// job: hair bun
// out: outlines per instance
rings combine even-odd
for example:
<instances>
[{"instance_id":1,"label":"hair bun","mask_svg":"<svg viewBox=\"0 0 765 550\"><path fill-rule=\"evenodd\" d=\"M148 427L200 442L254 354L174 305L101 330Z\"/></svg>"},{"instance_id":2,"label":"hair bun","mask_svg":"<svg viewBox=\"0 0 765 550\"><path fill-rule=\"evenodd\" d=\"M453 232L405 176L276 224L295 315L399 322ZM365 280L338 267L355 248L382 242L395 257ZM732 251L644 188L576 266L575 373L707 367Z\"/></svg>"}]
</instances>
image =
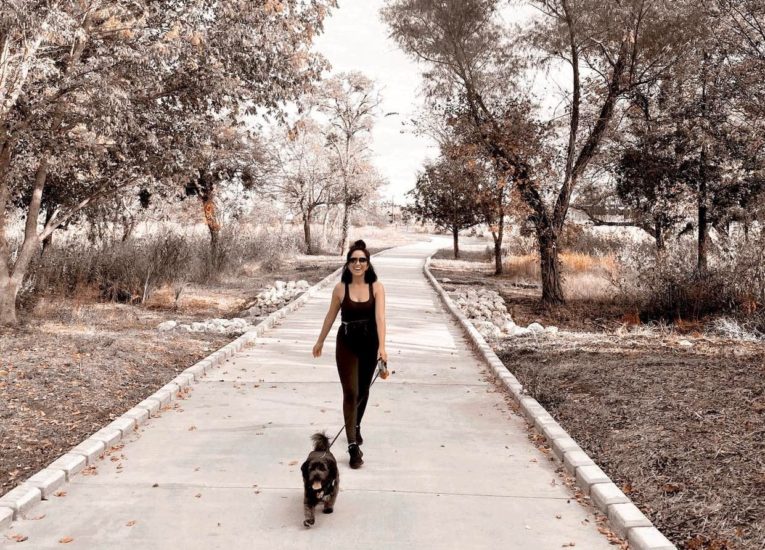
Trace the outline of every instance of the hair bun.
<instances>
[{"instance_id":1,"label":"hair bun","mask_svg":"<svg viewBox=\"0 0 765 550\"><path fill-rule=\"evenodd\" d=\"M353 248L366 249L366 244L362 239L355 241L352 247Z\"/></svg>"}]
</instances>

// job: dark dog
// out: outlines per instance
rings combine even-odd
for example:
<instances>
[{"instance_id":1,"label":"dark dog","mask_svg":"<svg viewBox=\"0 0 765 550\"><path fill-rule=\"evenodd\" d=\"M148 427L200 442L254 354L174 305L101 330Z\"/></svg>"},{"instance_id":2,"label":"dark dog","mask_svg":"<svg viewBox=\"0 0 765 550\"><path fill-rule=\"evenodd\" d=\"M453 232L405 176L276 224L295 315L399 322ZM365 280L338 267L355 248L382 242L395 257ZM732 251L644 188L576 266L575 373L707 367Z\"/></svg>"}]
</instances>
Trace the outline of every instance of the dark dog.
<instances>
[{"instance_id":1,"label":"dark dog","mask_svg":"<svg viewBox=\"0 0 765 550\"><path fill-rule=\"evenodd\" d=\"M322 433L316 433L311 437L314 444L314 450L310 452L306 460L301 467L304 484L304 511L305 517L303 525L310 528L315 522L314 509L319 502L323 502L323 512L327 514L332 513L335 501L339 492L339 475L335 458L329 449L330 445L328 438Z\"/></svg>"}]
</instances>

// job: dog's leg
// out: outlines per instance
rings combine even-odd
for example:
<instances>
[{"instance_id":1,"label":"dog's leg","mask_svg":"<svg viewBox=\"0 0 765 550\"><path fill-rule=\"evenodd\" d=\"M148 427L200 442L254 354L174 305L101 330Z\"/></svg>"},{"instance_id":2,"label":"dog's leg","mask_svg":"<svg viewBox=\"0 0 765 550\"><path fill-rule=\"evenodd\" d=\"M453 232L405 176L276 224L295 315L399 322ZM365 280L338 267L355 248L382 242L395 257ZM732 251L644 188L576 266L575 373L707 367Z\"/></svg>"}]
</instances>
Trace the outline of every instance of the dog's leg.
<instances>
[{"instance_id":1,"label":"dog's leg","mask_svg":"<svg viewBox=\"0 0 765 550\"><path fill-rule=\"evenodd\" d=\"M339 492L339 483L336 483L334 488L328 501L325 501L324 504L323 513L328 514L332 513L333 509L337 496Z\"/></svg>"},{"instance_id":2,"label":"dog's leg","mask_svg":"<svg viewBox=\"0 0 765 550\"><path fill-rule=\"evenodd\" d=\"M308 503L308 499L306 496L304 499L304 514L305 518L303 524L306 527L310 528L315 522L314 511L314 507Z\"/></svg>"}]
</instances>

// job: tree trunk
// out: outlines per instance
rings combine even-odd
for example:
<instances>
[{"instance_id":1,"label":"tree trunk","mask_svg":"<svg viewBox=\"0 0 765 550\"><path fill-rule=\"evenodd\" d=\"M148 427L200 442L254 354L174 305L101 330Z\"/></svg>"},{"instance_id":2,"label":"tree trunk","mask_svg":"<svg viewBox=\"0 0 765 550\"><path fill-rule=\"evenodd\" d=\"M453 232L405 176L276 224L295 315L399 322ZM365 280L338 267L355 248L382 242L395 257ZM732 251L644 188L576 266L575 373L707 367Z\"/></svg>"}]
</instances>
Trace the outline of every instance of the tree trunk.
<instances>
[{"instance_id":1,"label":"tree trunk","mask_svg":"<svg viewBox=\"0 0 765 550\"><path fill-rule=\"evenodd\" d=\"M343 214L341 228L341 237L339 241L340 255L342 256L345 251L346 247L346 243L348 236L349 214L349 208L347 203L344 203L343 208Z\"/></svg>"},{"instance_id":2,"label":"tree trunk","mask_svg":"<svg viewBox=\"0 0 765 550\"><path fill-rule=\"evenodd\" d=\"M205 219L206 224L210 233L211 253L210 257L214 267L218 268L219 254L219 236L221 227L218 218L214 202L213 193L209 191L202 200Z\"/></svg>"},{"instance_id":3,"label":"tree trunk","mask_svg":"<svg viewBox=\"0 0 765 550\"><path fill-rule=\"evenodd\" d=\"M310 221L311 217L310 215L310 211L303 214L303 221L304 235L306 246L306 254L311 255L315 253L312 247Z\"/></svg>"},{"instance_id":4,"label":"tree trunk","mask_svg":"<svg viewBox=\"0 0 765 550\"><path fill-rule=\"evenodd\" d=\"M698 205L698 263L697 267L700 274L706 273L707 267L708 233L707 208L707 189L705 173L705 156L702 151L702 156L701 175L699 184Z\"/></svg>"},{"instance_id":5,"label":"tree trunk","mask_svg":"<svg viewBox=\"0 0 765 550\"><path fill-rule=\"evenodd\" d=\"M542 283L542 302L548 305L559 305L565 302L562 289L557 244L557 235L553 232L551 228L537 228L537 234L540 253L540 263Z\"/></svg>"},{"instance_id":6,"label":"tree trunk","mask_svg":"<svg viewBox=\"0 0 765 550\"><path fill-rule=\"evenodd\" d=\"M501 246L502 247L504 228L504 215L500 215L499 218L497 231L492 231L492 236L494 241L495 271L495 275L500 275L503 273L502 254Z\"/></svg>"},{"instance_id":7,"label":"tree trunk","mask_svg":"<svg viewBox=\"0 0 765 550\"><path fill-rule=\"evenodd\" d=\"M19 284L12 278L3 278L6 280L0 280L0 325L8 326L17 324L16 307L16 300L19 288Z\"/></svg>"},{"instance_id":8,"label":"tree trunk","mask_svg":"<svg viewBox=\"0 0 765 550\"><path fill-rule=\"evenodd\" d=\"M42 244L42 250L41 254L44 255L48 248L52 245L53 237L53 232L43 239ZM50 207L46 208L45 224L46 228L52 218L54 213L54 209Z\"/></svg>"},{"instance_id":9,"label":"tree trunk","mask_svg":"<svg viewBox=\"0 0 765 550\"><path fill-rule=\"evenodd\" d=\"M655 223L655 237L657 252L662 253L665 249L665 245L664 236L661 223L658 219Z\"/></svg>"},{"instance_id":10,"label":"tree trunk","mask_svg":"<svg viewBox=\"0 0 765 550\"><path fill-rule=\"evenodd\" d=\"M453 245L454 259L459 259L459 228L455 224L452 229L453 233Z\"/></svg>"}]
</instances>

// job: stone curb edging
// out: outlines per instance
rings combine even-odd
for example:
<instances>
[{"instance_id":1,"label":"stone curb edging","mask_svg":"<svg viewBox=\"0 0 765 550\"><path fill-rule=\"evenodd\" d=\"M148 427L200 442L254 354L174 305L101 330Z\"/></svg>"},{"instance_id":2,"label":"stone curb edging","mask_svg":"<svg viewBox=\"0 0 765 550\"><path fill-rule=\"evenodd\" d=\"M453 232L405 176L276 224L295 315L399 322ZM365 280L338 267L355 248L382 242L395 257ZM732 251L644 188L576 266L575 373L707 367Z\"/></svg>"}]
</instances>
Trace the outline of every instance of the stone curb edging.
<instances>
[{"instance_id":1,"label":"stone curb edging","mask_svg":"<svg viewBox=\"0 0 765 550\"><path fill-rule=\"evenodd\" d=\"M505 366L478 331L451 299L430 271L431 256L424 261L423 272L440 297L447 309L454 315L495 375L513 396L528 422L548 440L556 459L562 463L567 471L576 478L576 483L585 494L589 495L593 504L607 517L614 532L629 542L631 548L635 550L677 550L676 546L672 544L610 479L541 405L535 399L524 393L523 385Z\"/></svg>"},{"instance_id":2,"label":"stone curb edging","mask_svg":"<svg viewBox=\"0 0 765 550\"><path fill-rule=\"evenodd\" d=\"M6 529L14 521L25 517L33 507L42 500L46 500L75 475L87 467L95 464L100 456L123 439L132 431L158 414L161 408L176 400L182 391L205 376L213 367L218 367L247 345L252 343L281 319L301 306L319 290L338 279L344 267L340 267L304 292L288 304L264 318L260 323L220 349L183 371L160 389L99 430L41 470L0 497L0 529Z\"/></svg>"}]
</instances>

